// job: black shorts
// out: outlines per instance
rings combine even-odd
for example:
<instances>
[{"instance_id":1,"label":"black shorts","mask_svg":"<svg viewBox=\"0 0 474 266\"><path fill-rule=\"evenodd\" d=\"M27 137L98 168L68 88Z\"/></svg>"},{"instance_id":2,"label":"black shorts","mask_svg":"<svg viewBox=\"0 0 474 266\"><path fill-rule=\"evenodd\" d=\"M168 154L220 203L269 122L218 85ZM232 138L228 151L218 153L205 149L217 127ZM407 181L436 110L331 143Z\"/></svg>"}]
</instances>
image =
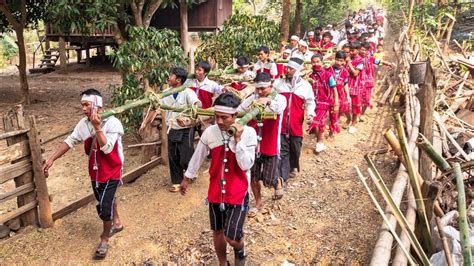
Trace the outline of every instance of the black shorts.
<instances>
[{"instance_id":1,"label":"black shorts","mask_svg":"<svg viewBox=\"0 0 474 266\"><path fill-rule=\"evenodd\" d=\"M121 180L109 180L104 183L99 183L95 181L92 181L92 186L94 193L94 195L97 201L97 205L96 206L98 214L101 220L106 221L111 221L113 218L113 206L115 199L115 195L118 187L121 183Z\"/></svg>"},{"instance_id":2,"label":"black shorts","mask_svg":"<svg viewBox=\"0 0 474 266\"><path fill-rule=\"evenodd\" d=\"M244 237L243 227L245 220L247 212L247 205L237 205L225 204L225 210L221 212L219 203L209 203L210 226L213 231L217 231L224 230L224 234L227 238L231 240L239 241Z\"/></svg>"},{"instance_id":3,"label":"black shorts","mask_svg":"<svg viewBox=\"0 0 474 266\"><path fill-rule=\"evenodd\" d=\"M276 187L278 180L278 160L279 162L278 156L268 156L263 154L259 156L261 157L255 159L255 162L251 169L251 176L252 182L257 182L262 180L265 187Z\"/></svg>"}]
</instances>

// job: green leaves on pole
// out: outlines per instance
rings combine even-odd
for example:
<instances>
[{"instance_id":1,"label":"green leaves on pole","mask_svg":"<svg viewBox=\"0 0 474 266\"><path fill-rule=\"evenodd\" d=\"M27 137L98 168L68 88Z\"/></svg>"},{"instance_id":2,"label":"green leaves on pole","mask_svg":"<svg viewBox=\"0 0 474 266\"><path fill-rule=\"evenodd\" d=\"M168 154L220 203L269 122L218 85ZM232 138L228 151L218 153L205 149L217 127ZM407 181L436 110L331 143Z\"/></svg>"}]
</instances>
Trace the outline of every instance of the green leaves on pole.
<instances>
[{"instance_id":1,"label":"green leaves on pole","mask_svg":"<svg viewBox=\"0 0 474 266\"><path fill-rule=\"evenodd\" d=\"M222 30L217 34L201 34L202 43L196 51L196 60L203 60L214 61L221 65L232 65L232 58L236 58L240 56L246 56L254 60L257 48L262 45L268 46L271 50L275 50L279 48L279 43L280 33L278 25L272 21L267 20L267 18L262 16L254 16L247 14L243 14L238 11L225 21Z\"/></svg>"}]
</instances>

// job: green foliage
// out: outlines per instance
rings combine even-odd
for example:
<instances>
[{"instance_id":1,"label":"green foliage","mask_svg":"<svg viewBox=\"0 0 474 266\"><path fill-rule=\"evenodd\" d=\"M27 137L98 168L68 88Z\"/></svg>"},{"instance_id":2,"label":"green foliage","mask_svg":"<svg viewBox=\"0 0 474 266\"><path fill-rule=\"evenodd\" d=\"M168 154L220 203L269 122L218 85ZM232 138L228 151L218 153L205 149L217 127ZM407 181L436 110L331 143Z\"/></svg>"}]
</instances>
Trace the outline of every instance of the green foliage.
<instances>
[{"instance_id":1,"label":"green foliage","mask_svg":"<svg viewBox=\"0 0 474 266\"><path fill-rule=\"evenodd\" d=\"M143 88L140 82L135 75L131 74L126 74L123 78L122 86L118 86L110 85L109 88L112 94L112 100L111 102L113 106L119 106L124 105L127 101L139 98L143 96ZM143 113L143 108L135 108L119 115L119 118L124 125L126 129L137 129L139 126L142 119Z\"/></svg>"},{"instance_id":2,"label":"green foliage","mask_svg":"<svg viewBox=\"0 0 474 266\"><path fill-rule=\"evenodd\" d=\"M139 27L130 27L128 31L130 39L121 44L119 48L111 54L114 67L123 72L139 75L149 80L151 84L160 84L165 83L168 76L169 69L175 66L182 66L184 63L184 53L180 45L179 34L175 31L164 29L158 30L151 27L147 29Z\"/></svg>"},{"instance_id":3,"label":"green foliage","mask_svg":"<svg viewBox=\"0 0 474 266\"><path fill-rule=\"evenodd\" d=\"M0 48L1 50L0 57L2 57L6 60L9 60L10 58L18 53L18 47L15 42L10 36L6 35L2 35L1 37L0 35Z\"/></svg>"},{"instance_id":4,"label":"green foliage","mask_svg":"<svg viewBox=\"0 0 474 266\"><path fill-rule=\"evenodd\" d=\"M221 65L226 66L232 64L232 58L244 55L252 58L256 55L256 50L260 45L265 45L274 50L279 47L279 41L280 34L278 25L262 16L253 16L237 12L224 22L223 29L217 34L201 34L202 44L197 48L196 55L197 60L203 60L214 61Z\"/></svg>"},{"instance_id":5,"label":"green foliage","mask_svg":"<svg viewBox=\"0 0 474 266\"><path fill-rule=\"evenodd\" d=\"M126 100L136 99L142 96L144 91L142 81L149 80L151 84L162 84L166 82L169 72L172 67L184 65L184 54L180 44L178 32L167 29L158 30L154 28L130 27L128 31L130 39L121 44L119 48L110 54L114 66L124 74L122 87L112 87L112 102L114 106L119 106L124 104ZM130 127L138 127L140 124L142 112L141 108L137 108L129 112L122 117L125 124Z\"/></svg>"},{"instance_id":6,"label":"green foliage","mask_svg":"<svg viewBox=\"0 0 474 266\"><path fill-rule=\"evenodd\" d=\"M26 0L26 14L27 12L26 21L26 26L31 26L36 28L38 24L44 17L46 10L47 6L46 4L47 0ZM21 1L8 1L8 7L17 21L20 21L21 13L21 7L20 5ZM0 12L0 33L12 31L13 29L2 12Z\"/></svg>"},{"instance_id":7,"label":"green foliage","mask_svg":"<svg viewBox=\"0 0 474 266\"><path fill-rule=\"evenodd\" d=\"M82 1L72 0L50 0L47 13L47 22L51 22L57 31L65 33L78 32L85 34L96 30L101 31L105 30L108 26L115 25L120 21L129 22L129 15L127 12L129 5L129 1L121 0Z\"/></svg>"}]
</instances>

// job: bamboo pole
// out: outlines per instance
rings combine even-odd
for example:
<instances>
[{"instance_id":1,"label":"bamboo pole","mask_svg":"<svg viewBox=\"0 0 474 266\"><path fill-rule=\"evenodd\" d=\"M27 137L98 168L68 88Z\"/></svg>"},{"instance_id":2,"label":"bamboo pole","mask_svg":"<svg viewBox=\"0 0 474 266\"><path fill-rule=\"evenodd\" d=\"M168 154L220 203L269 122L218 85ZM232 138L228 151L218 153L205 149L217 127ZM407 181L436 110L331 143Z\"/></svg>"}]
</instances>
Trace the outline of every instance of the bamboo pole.
<instances>
[{"instance_id":1,"label":"bamboo pole","mask_svg":"<svg viewBox=\"0 0 474 266\"><path fill-rule=\"evenodd\" d=\"M377 209L381 215L386 225L389 229L391 233L399 244L410 263L410 265L417 265L412 257L407 250L402 246L401 241L397 234L395 230L391 225L391 224L380 205L373 194L366 181L365 182L366 178L363 175L360 170L356 165L355 168L359 177L361 181L364 185L370 197Z\"/></svg>"},{"instance_id":2,"label":"bamboo pole","mask_svg":"<svg viewBox=\"0 0 474 266\"><path fill-rule=\"evenodd\" d=\"M434 148L425 136L420 133L419 132L419 137L417 141L418 147L422 149L435 164L438 168L444 172L449 170L452 168L451 167L447 161L439 154L434 150Z\"/></svg>"},{"instance_id":3,"label":"bamboo pole","mask_svg":"<svg viewBox=\"0 0 474 266\"><path fill-rule=\"evenodd\" d=\"M417 205L417 212L419 216L422 227L421 230L427 247L425 247L429 254L432 254L433 249L432 246L429 222L427 219L426 210L420 184L417 176L415 170L414 165L409 152L401 118L399 112L395 116L396 123L402 149L403 156L407 164L407 170L416 201Z\"/></svg>"},{"instance_id":4,"label":"bamboo pole","mask_svg":"<svg viewBox=\"0 0 474 266\"><path fill-rule=\"evenodd\" d=\"M472 266L473 264L471 250L469 234L469 226L467 218L466 207L466 198L464 184L463 175L461 171L461 167L459 163L454 163L454 172L456 180L456 187L458 194L458 208L459 216L460 238L461 243L463 258L463 265L468 266Z\"/></svg>"},{"instance_id":5,"label":"bamboo pole","mask_svg":"<svg viewBox=\"0 0 474 266\"><path fill-rule=\"evenodd\" d=\"M397 220L401 228L407 232L409 236L411 244L412 244L416 253L420 259L423 265L429 265L429 260L414 233L410 228L407 221L394 201L380 175L377 170L373 165L373 163L371 163L368 170L369 172L369 176L371 177L377 188L384 198L392 211L392 215L393 214ZM370 157L368 161L370 161ZM374 170L373 172L372 167Z\"/></svg>"},{"instance_id":6,"label":"bamboo pole","mask_svg":"<svg viewBox=\"0 0 474 266\"><path fill-rule=\"evenodd\" d=\"M447 241L446 235L445 235L443 230L443 226L439 217L436 217L435 220L438 228L438 232L442 241L443 248L446 260L448 266L452 266L453 265L451 252Z\"/></svg>"}]
</instances>

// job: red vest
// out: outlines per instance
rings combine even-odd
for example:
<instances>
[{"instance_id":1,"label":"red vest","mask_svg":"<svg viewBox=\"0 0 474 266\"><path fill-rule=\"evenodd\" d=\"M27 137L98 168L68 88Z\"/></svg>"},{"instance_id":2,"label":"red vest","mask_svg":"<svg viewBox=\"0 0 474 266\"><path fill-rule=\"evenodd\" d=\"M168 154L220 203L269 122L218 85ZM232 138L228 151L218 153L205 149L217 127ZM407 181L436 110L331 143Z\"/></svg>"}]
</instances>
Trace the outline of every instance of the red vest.
<instances>
[{"instance_id":1,"label":"red vest","mask_svg":"<svg viewBox=\"0 0 474 266\"><path fill-rule=\"evenodd\" d=\"M337 89L340 102L345 102L347 98L346 92L345 92L344 88L346 79L350 78L349 77L349 73L347 69L343 67L342 66L338 76L336 73L334 67L335 66L333 66L328 69L332 74L333 75L336 82L336 87Z\"/></svg>"},{"instance_id":2,"label":"red vest","mask_svg":"<svg viewBox=\"0 0 474 266\"><path fill-rule=\"evenodd\" d=\"M278 76L281 77L282 75L286 75L287 69L287 65L285 64L279 63L277 64Z\"/></svg>"},{"instance_id":3,"label":"red vest","mask_svg":"<svg viewBox=\"0 0 474 266\"><path fill-rule=\"evenodd\" d=\"M236 81L232 82L230 86L235 89L235 90L240 91L246 88L248 86L242 82L234 82Z\"/></svg>"},{"instance_id":4,"label":"red vest","mask_svg":"<svg viewBox=\"0 0 474 266\"><path fill-rule=\"evenodd\" d=\"M212 107L213 99L214 94L210 92L194 87L191 87L189 88L196 92L197 95L202 104L202 108L205 109Z\"/></svg>"},{"instance_id":5,"label":"red vest","mask_svg":"<svg viewBox=\"0 0 474 266\"><path fill-rule=\"evenodd\" d=\"M375 73L374 69L375 61L375 57L368 55L368 56L364 58L364 63L365 67L364 68L364 72L365 72L363 77L364 81L364 86L367 88L373 88L375 84Z\"/></svg>"},{"instance_id":6,"label":"red vest","mask_svg":"<svg viewBox=\"0 0 474 266\"><path fill-rule=\"evenodd\" d=\"M261 154L269 156L274 156L278 154L278 141L279 133L278 135L279 120L280 118L278 114L276 120L263 120L263 125L261 131L260 152ZM248 123L248 126L253 127L258 135L259 131L256 120L253 120Z\"/></svg>"},{"instance_id":7,"label":"red vest","mask_svg":"<svg viewBox=\"0 0 474 266\"><path fill-rule=\"evenodd\" d=\"M362 78L363 74L361 73L365 70L361 70L358 76L355 76L350 73L348 81L350 95L354 96L358 96L359 95L363 85L362 82ZM354 68L356 68L359 64L364 62L363 58L359 56L355 57L357 58L352 59L351 63Z\"/></svg>"},{"instance_id":8,"label":"red vest","mask_svg":"<svg viewBox=\"0 0 474 266\"><path fill-rule=\"evenodd\" d=\"M324 43L323 42L321 39L320 47L323 49L329 49L333 47L334 45L332 42Z\"/></svg>"},{"instance_id":9,"label":"red vest","mask_svg":"<svg viewBox=\"0 0 474 266\"><path fill-rule=\"evenodd\" d=\"M333 104L334 98L331 88L329 86L329 80L332 75L329 71L323 69L319 71L315 71L309 76L315 81L312 85L313 91L315 96L316 104L316 110L329 110Z\"/></svg>"},{"instance_id":10,"label":"red vest","mask_svg":"<svg viewBox=\"0 0 474 266\"><path fill-rule=\"evenodd\" d=\"M226 156L227 162L224 164L223 159L225 146L221 145L210 150L211 160L209 171L210 179L208 194L208 201L211 203L220 203L222 202L237 205L242 205L248 190L249 183L247 174L239 166L236 159L235 153L230 150L226 152ZM221 198L222 194L220 181L223 173L226 183L224 186L225 192L223 195L223 199ZM229 169L226 173L225 169ZM223 168L225 164L226 168Z\"/></svg>"},{"instance_id":11,"label":"red vest","mask_svg":"<svg viewBox=\"0 0 474 266\"><path fill-rule=\"evenodd\" d=\"M319 44L315 38L309 38L308 40L308 44L309 48L316 48L320 45Z\"/></svg>"},{"instance_id":12,"label":"red vest","mask_svg":"<svg viewBox=\"0 0 474 266\"><path fill-rule=\"evenodd\" d=\"M85 153L89 156L89 160L88 164L89 168L89 173L91 180L96 181L100 183L104 183L111 179L112 180L121 180L122 168L123 164L119 154L117 141L115 144L113 150L109 154L105 154L104 152L100 150L100 145L98 139L95 140L96 143L94 144L93 149L91 149L93 138L94 137L90 137L84 141L84 145Z\"/></svg>"},{"instance_id":13,"label":"red vest","mask_svg":"<svg viewBox=\"0 0 474 266\"><path fill-rule=\"evenodd\" d=\"M282 120L282 134L286 134L289 133L289 135L302 137L303 135L304 111L305 99L301 98L297 95L293 93L285 92L281 92L280 94L286 97L287 101L287 106L284 112ZM290 110L290 121L288 121L288 113Z\"/></svg>"}]
</instances>

